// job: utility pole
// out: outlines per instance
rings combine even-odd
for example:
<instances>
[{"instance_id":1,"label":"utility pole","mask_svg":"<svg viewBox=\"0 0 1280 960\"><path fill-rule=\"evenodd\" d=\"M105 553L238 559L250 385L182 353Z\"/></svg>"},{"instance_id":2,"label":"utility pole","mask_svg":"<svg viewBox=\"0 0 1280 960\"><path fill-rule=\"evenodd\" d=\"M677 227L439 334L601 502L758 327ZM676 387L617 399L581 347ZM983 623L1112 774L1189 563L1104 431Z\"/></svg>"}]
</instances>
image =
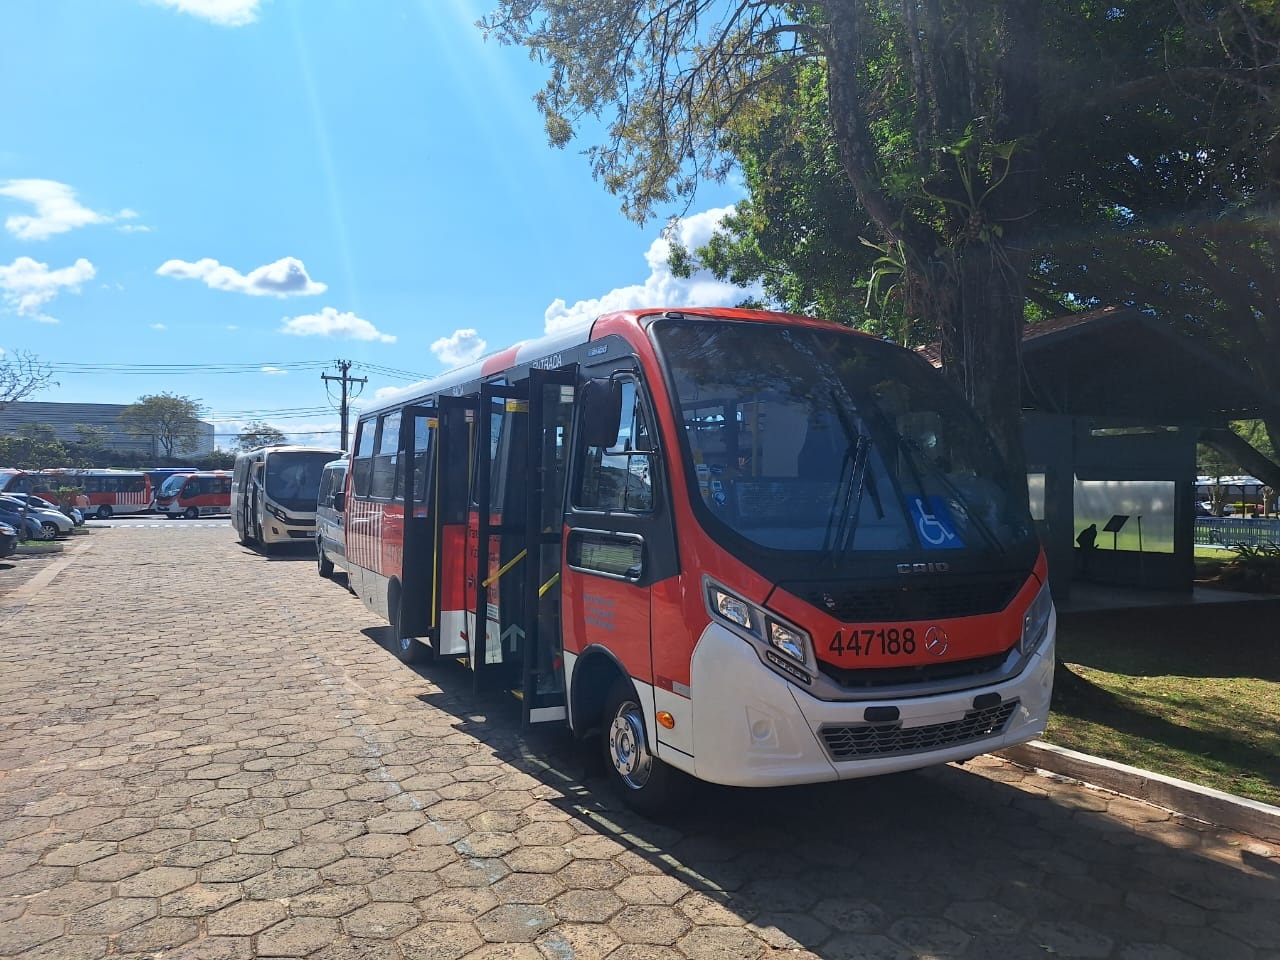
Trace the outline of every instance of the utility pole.
<instances>
[{"instance_id":1,"label":"utility pole","mask_svg":"<svg viewBox=\"0 0 1280 960\"><path fill-rule=\"evenodd\" d=\"M321 380L327 382L331 381L340 383L340 404L339 408L341 425L341 447L344 451L349 449L348 444L348 425L349 399L357 394L349 395L349 386L359 384L362 388L367 382L367 378L356 378L348 375L353 361L340 359L335 361L335 365L341 373L337 376L322 373Z\"/></svg>"}]
</instances>

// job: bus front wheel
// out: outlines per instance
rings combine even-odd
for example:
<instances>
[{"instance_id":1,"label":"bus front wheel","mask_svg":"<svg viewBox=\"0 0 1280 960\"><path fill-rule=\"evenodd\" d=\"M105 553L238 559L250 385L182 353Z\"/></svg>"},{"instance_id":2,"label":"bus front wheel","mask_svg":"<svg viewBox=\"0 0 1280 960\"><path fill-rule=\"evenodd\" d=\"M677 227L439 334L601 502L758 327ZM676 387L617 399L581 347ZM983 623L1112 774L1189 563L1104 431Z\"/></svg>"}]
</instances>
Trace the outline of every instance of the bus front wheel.
<instances>
[{"instance_id":1,"label":"bus front wheel","mask_svg":"<svg viewBox=\"0 0 1280 960\"><path fill-rule=\"evenodd\" d=\"M183 515L188 519L197 519L199 515L199 509L193 506L186 509Z\"/></svg>"},{"instance_id":2,"label":"bus front wheel","mask_svg":"<svg viewBox=\"0 0 1280 960\"><path fill-rule=\"evenodd\" d=\"M680 772L653 756L648 746L643 712L631 682L621 678L615 682L607 699L602 736L605 764L610 777L626 804L641 813L657 814L666 810L676 801L682 782Z\"/></svg>"},{"instance_id":3,"label":"bus front wheel","mask_svg":"<svg viewBox=\"0 0 1280 960\"><path fill-rule=\"evenodd\" d=\"M106 505L100 505L97 509L96 514L97 518L103 520L110 519L113 512L111 507Z\"/></svg>"},{"instance_id":4,"label":"bus front wheel","mask_svg":"<svg viewBox=\"0 0 1280 960\"><path fill-rule=\"evenodd\" d=\"M318 540L316 547L317 553L317 565L319 575L324 578L331 578L334 571L334 564L327 556Z\"/></svg>"}]
</instances>

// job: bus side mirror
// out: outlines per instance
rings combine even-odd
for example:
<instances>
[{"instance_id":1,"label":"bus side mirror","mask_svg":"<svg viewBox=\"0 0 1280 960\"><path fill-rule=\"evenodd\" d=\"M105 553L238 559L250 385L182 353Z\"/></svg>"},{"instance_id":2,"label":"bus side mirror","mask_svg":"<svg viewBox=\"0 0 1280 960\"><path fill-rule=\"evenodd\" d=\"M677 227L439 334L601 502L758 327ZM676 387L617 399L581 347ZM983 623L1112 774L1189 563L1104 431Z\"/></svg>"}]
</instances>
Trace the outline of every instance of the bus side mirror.
<instances>
[{"instance_id":1,"label":"bus side mirror","mask_svg":"<svg viewBox=\"0 0 1280 960\"><path fill-rule=\"evenodd\" d=\"M344 511L345 507L345 494L341 491L333 493L332 502L333 508L338 511Z\"/></svg>"},{"instance_id":2,"label":"bus side mirror","mask_svg":"<svg viewBox=\"0 0 1280 960\"><path fill-rule=\"evenodd\" d=\"M583 426L585 445L607 449L616 446L621 426L622 400L622 386L618 381L610 379L593 379L586 382L581 392L584 414Z\"/></svg>"}]
</instances>

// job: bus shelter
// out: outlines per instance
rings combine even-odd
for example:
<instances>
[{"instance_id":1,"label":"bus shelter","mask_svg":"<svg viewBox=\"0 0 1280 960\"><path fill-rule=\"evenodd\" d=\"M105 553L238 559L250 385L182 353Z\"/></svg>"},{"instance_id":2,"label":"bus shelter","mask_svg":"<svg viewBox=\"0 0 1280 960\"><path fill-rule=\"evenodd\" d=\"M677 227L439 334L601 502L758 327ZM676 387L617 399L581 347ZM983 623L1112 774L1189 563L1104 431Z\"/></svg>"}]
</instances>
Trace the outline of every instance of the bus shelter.
<instances>
[{"instance_id":1,"label":"bus shelter","mask_svg":"<svg viewBox=\"0 0 1280 960\"><path fill-rule=\"evenodd\" d=\"M1024 434L1033 514L1042 532L1055 598L1066 600L1073 582L1082 581L1134 588L1191 592L1194 578L1194 534L1197 498L1196 444L1203 429L1234 419L1257 416L1262 405L1246 372L1195 341L1136 310L1110 308L1027 326L1023 348Z\"/></svg>"}]
</instances>

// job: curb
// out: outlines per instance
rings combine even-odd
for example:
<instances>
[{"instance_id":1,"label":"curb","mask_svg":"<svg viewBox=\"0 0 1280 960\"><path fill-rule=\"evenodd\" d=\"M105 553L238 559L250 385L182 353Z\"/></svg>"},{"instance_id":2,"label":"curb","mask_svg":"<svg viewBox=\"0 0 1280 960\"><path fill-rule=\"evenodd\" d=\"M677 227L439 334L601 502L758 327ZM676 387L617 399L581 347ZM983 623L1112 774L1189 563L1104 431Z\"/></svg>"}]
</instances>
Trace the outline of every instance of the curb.
<instances>
[{"instance_id":1,"label":"curb","mask_svg":"<svg viewBox=\"0 0 1280 960\"><path fill-rule=\"evenodd\" d=\"M1019 765L1066 777L1162 807L1178 813L1274 843L1280 843L1280 808L1142 769L1081 753L1040 741L1033 741L998 751L995 755Z\"/></svg>"}]
</instances>

